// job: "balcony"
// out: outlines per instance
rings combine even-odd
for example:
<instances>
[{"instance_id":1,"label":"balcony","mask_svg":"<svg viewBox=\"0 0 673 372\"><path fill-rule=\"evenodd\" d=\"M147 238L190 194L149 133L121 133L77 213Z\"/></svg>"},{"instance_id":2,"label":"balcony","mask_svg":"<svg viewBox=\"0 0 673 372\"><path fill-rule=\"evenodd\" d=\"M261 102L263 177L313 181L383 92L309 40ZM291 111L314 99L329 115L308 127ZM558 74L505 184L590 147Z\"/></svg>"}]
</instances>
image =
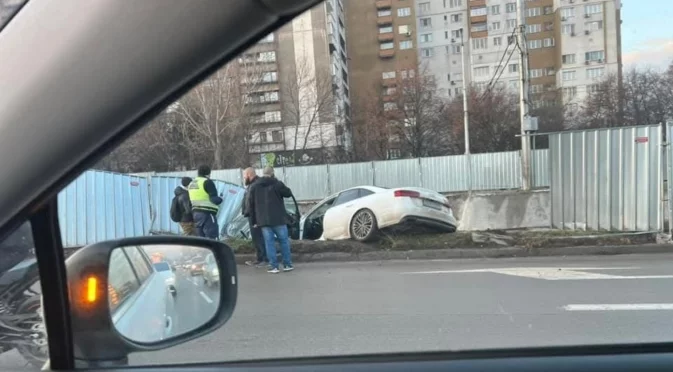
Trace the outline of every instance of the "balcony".
<instances>
[{"instance_id":1,"label":"balcony","mask_svg":"<svg viewBox=\"0 0 673 372\"><path fill-rule=\"evenodd\" d=\"M470 23L483 23L487 21L487 16L485 15L478 15L476 16L470 16Z\"/></svg>"},{"instance_id":2,"label":"balcony","mask_svg":"<svg viewBox=\"0 0 673 372\"><path fill-rule=\"evenodd\" d=\"M377 0L375 3L377 9L386 9L391 8L392 4L392 1L390 0Z\"/></svg>"},{"instance_id":3,"label":"balcony","mask_svg":"<svg viewBox=\"0 0 673 372\"><path fill-rule=\"evenodd\" d=\"M388 33L382 33L378 35L378 41L380 42L389 41L393 41L394 39L394 33L390 32Z\"/></svg>"},{"instance_id":4,"label":"balcony","mask_svg":"<svg viewBox=\"0 0 673 372\"><path fill-rule=\"evenodd\" d=\"M469 6L472 7L486 6L486 0L470 0L469 2Z\"/></svg>"},{"instance_id":5,"label":"balcony","mask_svg":"<svg viewBox=\"0 0 673 372\"><path fill-rule=\"evenodd\" d=\"M395 53L395 49L389 49L385 50L379 50L379 57L382 58L390 58L394 57Z\"/></svg>"},{"instance_id":6,"label":"balcony","mask_svg":"<svg viewBox=\"0 0 673 372\"><path fill-rule=\"evenodd\" d=\"M385 87L390 87L395 86L397 85L397 81L395 78L392 78L388 79L383 79L382 82L382 86Z\"/></svg>"},{"instance_id":7,"label":"balcony","mask_svg":"<svg viewBox=\"0 0 673 372\"><path fill-rule=\"evenodd\" d=\"M393 17L391 16L385 16L381 17L378 17L377 20L377 25L381 26L386 25L392 24L393 22Z\"/></svg>"}]
</instances>

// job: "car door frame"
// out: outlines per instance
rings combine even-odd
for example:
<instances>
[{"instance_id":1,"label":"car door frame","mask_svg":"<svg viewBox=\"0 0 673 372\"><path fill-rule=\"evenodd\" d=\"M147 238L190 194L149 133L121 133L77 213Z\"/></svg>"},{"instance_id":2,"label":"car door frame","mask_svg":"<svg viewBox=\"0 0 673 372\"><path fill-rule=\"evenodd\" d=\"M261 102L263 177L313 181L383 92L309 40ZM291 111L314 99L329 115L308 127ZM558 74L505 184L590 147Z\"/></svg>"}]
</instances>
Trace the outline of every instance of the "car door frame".
<instances>
[{"instance_id":1,"label":"car door frame","mask_svg":"<svg viewBox=\"0 0 673 372\"><path fill-rule=\"evenodd\" d=\"M294 218L293 216L293 220L289 221L288 225L288 229L289 237L294 240L299 240L301 236L301 228L300 224L301 220L301 213L297 202L294 196L295 195L291 195L291 199L295 208L296 213Z\"/></svg>"},{"instance_id":2,"label":"car door frame","mask_svg":"<svg viewBox=\"0 0 673 372\"><path fill-rule=\"evenodd\" d=\"M337 194L330 195L330 196L322 200L312 208L307 213L304 218L300 225L300 240L304 240L305 225L310 218L312 214L313 214L324 205L329 202L334 200L339 196L338 192ZM331 205L325 212L331 208ZM324 213L323 216L324 218Z\"/></svg>"}]
</instances>

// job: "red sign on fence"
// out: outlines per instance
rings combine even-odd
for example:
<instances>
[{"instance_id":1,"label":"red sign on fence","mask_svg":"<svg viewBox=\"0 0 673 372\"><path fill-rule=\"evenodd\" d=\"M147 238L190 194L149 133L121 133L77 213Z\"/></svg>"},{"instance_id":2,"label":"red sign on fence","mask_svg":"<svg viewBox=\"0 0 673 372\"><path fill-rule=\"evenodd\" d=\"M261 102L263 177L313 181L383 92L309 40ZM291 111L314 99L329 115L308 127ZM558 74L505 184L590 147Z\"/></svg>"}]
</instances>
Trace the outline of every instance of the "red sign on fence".
<instances>
[{"instance_id":1,"label":"red sign on fence","mask_svg":"<svg viewBox=\"0 0 673 372\"><path fill-rule=\"evenodd\" d=\"M647 143L649 139L647 138L649 137L636 137L635 139L635 143Z\"/></svg>"}]
</instances>

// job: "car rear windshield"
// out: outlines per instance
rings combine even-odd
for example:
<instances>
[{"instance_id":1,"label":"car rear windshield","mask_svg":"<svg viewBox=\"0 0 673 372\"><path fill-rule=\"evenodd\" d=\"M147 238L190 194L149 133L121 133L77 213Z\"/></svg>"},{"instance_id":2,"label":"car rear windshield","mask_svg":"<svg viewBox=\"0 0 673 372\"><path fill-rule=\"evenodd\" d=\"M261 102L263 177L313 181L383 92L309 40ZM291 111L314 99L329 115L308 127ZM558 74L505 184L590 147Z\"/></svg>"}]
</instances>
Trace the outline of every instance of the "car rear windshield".
<instances>
[{"instance_id":1,"label":"car rear windshield","mask_svg":"<svg viewBox=\"0 0 673 372\"><path fill-rule=\"evenodd\" d=\"M0 30L2 30L27 1L28 0L0 0Z\"/></svg>"},{"instance_id":2,"label":"car rear windshield","mask_svg":"<svg viewBox=\"0 0 673 372\"><path fill-rule=\"evenodd\" d=\"M169 271L170 269L170 267L168 263L164 262L160 262L154 264L155 269L160 272L165 271Z\"/></svg>"}]
</instances>

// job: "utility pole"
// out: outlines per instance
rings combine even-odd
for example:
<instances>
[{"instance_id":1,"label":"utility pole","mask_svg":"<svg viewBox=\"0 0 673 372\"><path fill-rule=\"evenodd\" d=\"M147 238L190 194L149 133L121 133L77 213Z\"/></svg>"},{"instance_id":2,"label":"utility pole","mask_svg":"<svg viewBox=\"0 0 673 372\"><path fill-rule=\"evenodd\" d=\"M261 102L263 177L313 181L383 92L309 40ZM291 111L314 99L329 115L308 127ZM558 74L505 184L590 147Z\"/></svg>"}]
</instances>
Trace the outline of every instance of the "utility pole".
<instances>
[{"instance_id":1,"label":"utility pole","mask_svg":"<svg viewBox=\"0 0 673 372\"><path fill-rule=\"evenodd\" d=\"M465 57L464 29L460 29L461 43L461 50L462 68L463 82L462 86L463 102L464 124L464 130L465 152L466 156L470 154L469 124L468 98L467 95L467 63Z\"/></svg>"},{"instance_id":2,"label":"utility pole","mask_svg":"<svg viewBox=\"0 0 673 372\"><path fill-rule=\"evenodd\" d=\"M531 154L530 147L530 141L528 137L529 106L529 79L528 50L525 35L526 29L524 0L517 0L517 13L518 27L517 40L520 51L520 64L519 73L521 82L520 87L520 114L521 136L522 143L521 149L522 190L530 190L531 186L530 173L530 158Z\"/></svg>"}]
</instances>

